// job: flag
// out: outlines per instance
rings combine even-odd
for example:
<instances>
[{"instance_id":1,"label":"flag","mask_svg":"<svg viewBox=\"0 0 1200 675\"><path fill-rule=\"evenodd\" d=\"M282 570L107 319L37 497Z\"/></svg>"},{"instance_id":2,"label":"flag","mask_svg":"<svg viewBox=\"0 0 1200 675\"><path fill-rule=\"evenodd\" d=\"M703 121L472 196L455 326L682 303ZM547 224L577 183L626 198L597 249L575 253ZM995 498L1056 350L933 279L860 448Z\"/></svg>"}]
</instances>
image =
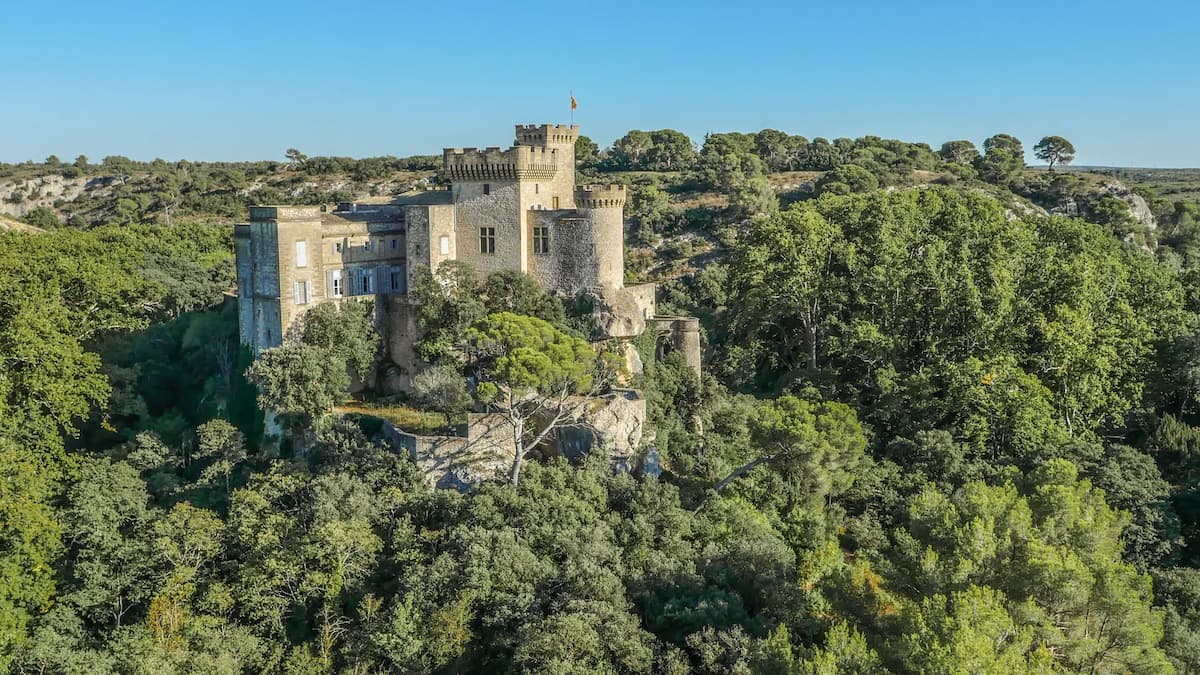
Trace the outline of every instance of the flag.
<instances>
[{"instance_id":1,"label":"flag","mask_svg":"<svg viewBox=\"0 0 1200 675\"><path fill-rule=\"evenodd\" d=\"M577 102L574 96L572 94L570 97L570 109L574 111L577 107Z\"/></svg>"}]
</instances>

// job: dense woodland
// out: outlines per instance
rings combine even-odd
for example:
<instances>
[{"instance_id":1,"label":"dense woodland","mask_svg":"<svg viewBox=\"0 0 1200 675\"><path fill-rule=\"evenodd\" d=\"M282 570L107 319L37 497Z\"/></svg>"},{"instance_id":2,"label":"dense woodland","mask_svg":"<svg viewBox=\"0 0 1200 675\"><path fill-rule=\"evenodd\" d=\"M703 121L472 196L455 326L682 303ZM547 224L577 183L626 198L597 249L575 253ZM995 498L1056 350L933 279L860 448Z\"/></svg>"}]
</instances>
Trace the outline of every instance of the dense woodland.
<instances>
[{"instance_id":1,"label":"dense woodland","mask_svg":"<svg viewBox=\"0 0 1200 675\"><path fill-rule=\"evenodd\" d=\"M255 202L322 202L441 184L431 158L310 158L293 148L284 163L138 163L122 158L0 166L0 182L81 176L104 184L76 200L30 208L22 218L44 232L0 232L0 667L15 673L833 673L1200 672L1200 205L1188 190L1160 190L1131 171L1117 176L1135 187L1114 193L1097 173L1064 170L1075 150L1056 136L1035 146L1047 168L1026 169L1022 142L1008 135L931 146L877 138L812 140L775 131L708 135L699 146L678 131L631 132L603 150L584 137L576 147L582 179L628 182L628 280L659 282L659 308L702 318L706 374L698 378L677 355L654 362L652 337L637 340L646 372L630 376L610 352L587 345L594 328L587 298L554 298L515 273L479 278L461 265L446 265L413 288L422 301L420 355L431 364L410 395L345 402L350 384L385 369L367 305L316 310L299 343L270 351L254 364L237 340L230 221ZM641 388L650 402L646 449L657 461L616 473L605 456L573 463L528 452L505 474L468 492L428 489L411 462L379 441L371 406L410 409L414 424L453 427L468 408L527 414L522 405L597 392L620 380ZM263 406L279 412L284 441L264 435ZM1131 194L1145 199L1156 225L1130 210Z\"/></svg>"}]
</instances>

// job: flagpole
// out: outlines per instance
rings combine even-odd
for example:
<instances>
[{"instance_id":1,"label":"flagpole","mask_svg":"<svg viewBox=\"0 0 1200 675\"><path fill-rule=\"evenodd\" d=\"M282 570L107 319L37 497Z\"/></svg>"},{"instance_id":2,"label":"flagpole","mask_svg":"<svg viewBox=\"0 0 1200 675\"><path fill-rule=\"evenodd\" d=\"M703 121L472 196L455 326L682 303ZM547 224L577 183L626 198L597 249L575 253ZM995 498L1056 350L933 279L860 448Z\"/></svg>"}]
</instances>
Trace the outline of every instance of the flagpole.
<instances>
[{"instance_id":1,"label":"flagpole","mask_svg":"<svg viewBox=\"0 0 1200 675\"><path fill-rule=\"evenodd\" d=\"M574 100L573 95L573 89L569 90L570 112L570 126L573 126L573 118L574 110L575 106L573 104Z\"/></svg>"}]
</instances>

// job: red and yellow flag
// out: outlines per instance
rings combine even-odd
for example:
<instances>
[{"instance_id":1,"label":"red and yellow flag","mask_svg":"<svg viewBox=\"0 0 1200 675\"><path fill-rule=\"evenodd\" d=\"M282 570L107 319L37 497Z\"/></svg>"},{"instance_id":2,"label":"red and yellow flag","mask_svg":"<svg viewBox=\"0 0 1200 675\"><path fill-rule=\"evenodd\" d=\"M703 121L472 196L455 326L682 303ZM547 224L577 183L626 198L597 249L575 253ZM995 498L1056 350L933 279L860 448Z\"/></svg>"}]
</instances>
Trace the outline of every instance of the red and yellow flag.
<instances>
[{"instance_id":1,"label":"red and yellow flag","mask_svg":"<svg viewBox=\"0 0 1200 675\"><path fill-rule=\"evenodd\" d=\"M577 107L577 102L574 96L572 94L570 97L570 109L574 111Z\"/></svg>"}]
</instances>

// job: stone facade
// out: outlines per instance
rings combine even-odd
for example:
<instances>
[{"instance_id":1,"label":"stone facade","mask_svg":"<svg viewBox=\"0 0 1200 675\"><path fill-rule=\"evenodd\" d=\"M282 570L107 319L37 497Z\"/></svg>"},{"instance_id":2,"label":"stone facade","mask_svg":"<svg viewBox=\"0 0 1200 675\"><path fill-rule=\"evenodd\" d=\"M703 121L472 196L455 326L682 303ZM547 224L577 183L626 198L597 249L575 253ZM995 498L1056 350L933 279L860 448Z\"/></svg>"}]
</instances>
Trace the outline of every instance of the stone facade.
<instances>
[{"instance_id":1,"label":"stone facade","mask_svg":"<svg viewBox=\"0 0 1200 675\"><path fill-rule=\"evenodd\" d=\"M624 185L576 186L574 150L578 126L517 125L513 147L444 149L444 170L451 183L449 190L406 194L378 203L357 203L332 206L257 206L250 209L250 223L235 225L240 339L257 353L298 337L304 313L319 303L361 298L374 302L376 319L393 367L375 383L390 390L406 390L420 364L413 347L420 336L409 291L420 268L435 270L443 262L458 259L483 274L510 269L530 275L549 291L567 297L586 291L594 296L596 317L604 337L628 341L649 329L657 330L660 355L671 349L683 350L690 365L700 370L699 327L694 317L656 317L654 284L624 287L623 210L627 193ZM424 437L384 428L393 445L410 453L434 486L463 487L507 467L513 454L511 434L505 439L494 415L471 415L467 437ZM629 466L640 444L645 415L645 400L634 390L614 390L584 419L555 435L554 450L571 456L603 447L618 465ZM632 370L640 370L641 361L627 341L624 355Z\"/></svg>"},{"instance_id":2,"label":"stone facade","mask_svg":"<svg viewBox=\"0 0 1200 675\"><path fill-rule=\"evenodd\" d=\"M418 337L407 292L420 268L436 269L445 260L465 261L482 275L501 270L516 270L530 275L549 291L570 297L584 290L597 296L601 323L608 337L624 339L638 336L655 314L654 285L624 287L623 210L627 193L624 185L575 186L574 151L578 125L517 125L512 148L448 148L443 151L444 172L451 182L449 190L405 194L378 204L357 203L332 206L252 206L249 223L235 226L241 340L256 352L279 345L297 333L303 313L320 302L338 302L348 298L373 300L391 360L400 370L391 383L403 389L418 366L411 346Z\"/></svg>"}]
</instances>

